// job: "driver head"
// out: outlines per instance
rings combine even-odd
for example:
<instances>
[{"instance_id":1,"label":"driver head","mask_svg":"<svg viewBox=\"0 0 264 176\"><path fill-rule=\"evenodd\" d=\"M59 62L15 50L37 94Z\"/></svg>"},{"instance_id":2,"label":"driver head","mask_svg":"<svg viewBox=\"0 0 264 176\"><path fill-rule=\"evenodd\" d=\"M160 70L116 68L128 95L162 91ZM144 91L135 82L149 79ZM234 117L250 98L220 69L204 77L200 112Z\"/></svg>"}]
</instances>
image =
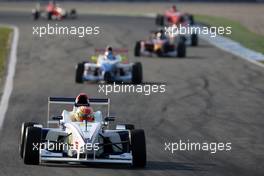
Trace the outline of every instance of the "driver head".
<instances>
[{"instance_id":1,"label":"driver head","mask_svg":"<svg viewBox=\"0 0 264 176\"><path fill-rule=\"evenodd\" d=\"M172 7L172 11L177 12L177 8L176 5L173 5Z\"/></svg>"},{"instance_id":2,"label":"driver head","mask_svg":"<svg viewBox=\"0 0 264 176\"><path fill-rule=\"evenodd\" d=\"M113 50L111 46L107 46L105 50L105 54L106 56L113 53Z\"/></svg>"},{"instance_id":3,"label":"driver head","mask_svg":"<svg viewBox=\"0 0 264 176\"><path fill-rule=\"evenodd\" d=\"M90 106L89 101L87 94L83 93L81 93L76 97L75 102L75 107L84 106Z\"/></svg>"}]
</instances>

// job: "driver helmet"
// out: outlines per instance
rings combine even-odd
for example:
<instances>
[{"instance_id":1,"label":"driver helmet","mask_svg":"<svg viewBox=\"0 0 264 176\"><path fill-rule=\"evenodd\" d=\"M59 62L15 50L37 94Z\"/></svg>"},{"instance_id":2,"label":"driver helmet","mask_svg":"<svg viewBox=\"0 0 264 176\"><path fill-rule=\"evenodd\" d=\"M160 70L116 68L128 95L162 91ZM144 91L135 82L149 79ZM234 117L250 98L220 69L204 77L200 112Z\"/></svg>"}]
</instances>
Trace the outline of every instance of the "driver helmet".
<instances>
[{"instance_id":1,"label":"driver helmet","mask_svg":"<svg viewBox=\"0 0 264 176\"><path fill-rule=\"evenodd\" d=\"M84 106L90 106L89 101L88 95L84 93L81 93L76 97L75 102L75 107Z\"/></svg>"},{"instance_id":2,"label":"driver helmet","mask_svg":"<svg viewBox=\"0 0 264 176\"><path fill-rule=\"evenodd\" d=\"M115 56L113 54L113 50L111 46L107 46L105 52L105 58L111 60L115 60Z\"/></svg>"}]
</instances>

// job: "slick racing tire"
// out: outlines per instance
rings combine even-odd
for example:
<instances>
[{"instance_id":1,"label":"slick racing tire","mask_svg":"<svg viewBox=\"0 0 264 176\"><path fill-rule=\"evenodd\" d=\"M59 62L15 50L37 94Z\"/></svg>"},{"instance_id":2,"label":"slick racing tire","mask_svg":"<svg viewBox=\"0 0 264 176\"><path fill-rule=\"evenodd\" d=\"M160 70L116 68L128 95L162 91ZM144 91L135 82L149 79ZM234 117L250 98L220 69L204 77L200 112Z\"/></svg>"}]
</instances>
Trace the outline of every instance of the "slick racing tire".
<instances>
[{"instance_id":1,"label":"slick racing tire","mask_svg":"<svg viewBox=\"0 0 264 176\"><path fill-rule=\"evenodd\" d=\"M139 41L137 41L135 45L134 51L134 55L137 57L140 57L141 46L141 42Z\"/></svg>"},{"instance_id":2,"label":"slick racing tire","mask_svg":"<svg viewBox=\"0 0 264 176\"><path fill-rule=\"evenodd\" d=\"M69 17L73 19L77 18L77 13L76 9L71 9L69 15Z\"/></svg>"},{"instance_id":3,"label":"slick racing tire","mask_svg":"<svg viewBox=\"0 0 264 176\"><path fill-rule=\"evenodd\" d=\"M34 20L38 20L40 16L40 12L36 10L33 12L33 18Z\"/></svg>"},{"instance_id":4,"label":"slick racing tire","mask_svg":"<svg viewBox=\"0 0 264 176\"><path fill-rule=\"evenodd\" d=\"M191 46L198 46L198 35L196 34L191 34Z\"/></svg>"},{"instance_id":5,"label":"slick racing tire","mask_svg":"<svg viewBox=\"0 0 264 176\"><path fill-rule=\"evenodd\" d=\"M180 58L182 58L186 56L186 46L185 41L181 40L178 45L177 48L177 56Z\"/></svg>"},{"instance_id":6,"label":"slick racing tire","mask_svg":"<svg viewBox=\"0 0 264 176\"><path fill-rule=\"evenodd\" d=\"M40 162L40 155L39 157L40 152L39 151L41 143L41 128L35 127L28 127L25 132L25 140L24 157L24 164L33 165L38 165ZM37 145L37 148L34 148L35 145Z\"/></svg>"},{"instance_id":7,"label":"slick racing tire","mask_svg":"<svg viewBox=\"0 0 264 176\"><path fill-rule=\"evenodd\" d=\"M110 72L105 72L104 77L104 81L109 84L112 83L112 77Z\"/></svg>"},{"instance_id":8,"label":"slick racing tire","mask_svg":"<svg viewBox=\"0 0 264 176\"><path fill-rule=\"evenodd\" d=\"M32 122L24 122L21 127L21 133L20 138L19 151L21 159L23 159L24 149L25 142L24 141L25 136L25 132L28 127L32 127L36 124L38 123Z\"/></svg>"},{"instance_id":9,"label":"slick racing tire","mask_svg":"<svg viewBox=\"0 0 264 176\"><path fill-rule=\"evenodd\" d=\"M194 23L194 19L193 15L188 15L188 20L189 18L190 25L194 25L195 21Z\"/></svg>"},{"instance_id":10,"label":"slick racing tire","mask_svg":"<svg viewBox=\"0 0 264 176\"><path fill-rule=\"evenodd\" d=\"M75 80L76 83L83 83L83 77L84 67L84 63L78 63L76 67Z\"/></svg>"},{"instance_id":11,"label":"slick racing tire","mask_svg":"<svg viewBox=\"0 0 264 176\"><path fill-rule=\"evenodd\" d=\"M142 83L143 76L141 75L143 75L142 64L139 62L137 62L133 64L132 69L132 83L134 84L138 84Z\"/></svg>"},{"instance_id":12,"label":"slick racing tire","mask_svg":"<svg viewBox=\"0 0 264 176\"><path fill-rule=\"evenodd\" d=\"M132 159L132 166L136 168L141 168L146 166L146 148L145 135L144 130L138 129L136 130L131 130L130 134L131 136L130 143L131 141Z\"/></svg>"},{"instance_id":13,"label":"slick racing tire","mask_svg":"<svg viewBox=\"0 0 264 176\"><path fill-rule=\"evenodd\" d=\"M159 14L156 16L156 20L155 21L156 25L163 26L164 26L164 16Z\"/></svg>"},{"instance_id":14,"label":"slick racing tire","mask_svg":"<svg viewBox=\"0 0 264 176\"><path fill-rule=\"evenodd\" d=\"M48 12L47 17L48 20L52 20L52 13L50 12Z\"/></svg>"}]
</instances>

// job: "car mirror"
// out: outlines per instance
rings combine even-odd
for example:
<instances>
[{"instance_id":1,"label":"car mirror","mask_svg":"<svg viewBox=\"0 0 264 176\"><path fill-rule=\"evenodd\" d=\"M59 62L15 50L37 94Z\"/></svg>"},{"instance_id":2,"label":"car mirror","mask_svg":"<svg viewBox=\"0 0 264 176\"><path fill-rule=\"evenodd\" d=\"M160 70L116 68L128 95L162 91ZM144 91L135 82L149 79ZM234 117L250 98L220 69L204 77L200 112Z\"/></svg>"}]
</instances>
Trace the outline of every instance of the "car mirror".
<instances>
[{"instance_id":1,"label":"car mirror","mask_svg":"<svg viewBox=\"0 0 264 176\"><path fill-rule=\"evenodd\" d=\"M55 116L51 118L54 120L58 120L58 121L63 119L63 116Z\"/></svg>"},{"instance_id":2,"label":"car mirror","mask_svg":"<svg viewBox=\"0 0 264 176\"><path fill-rule=\"evenodd\" d=\"M107 122L114 121L115 119L115 117L113 116L109 116L105 118L106 123Z\"/></svg>"}]
</instances>

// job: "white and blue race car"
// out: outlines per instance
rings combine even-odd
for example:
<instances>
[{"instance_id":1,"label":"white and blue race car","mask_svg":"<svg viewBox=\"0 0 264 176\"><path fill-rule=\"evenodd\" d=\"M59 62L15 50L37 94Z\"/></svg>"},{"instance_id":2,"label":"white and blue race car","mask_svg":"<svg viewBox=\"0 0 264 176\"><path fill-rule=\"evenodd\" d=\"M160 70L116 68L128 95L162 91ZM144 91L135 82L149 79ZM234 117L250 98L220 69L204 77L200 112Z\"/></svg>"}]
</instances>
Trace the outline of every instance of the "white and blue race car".
<instances>
[{"instance_id":1,"label":"white and blue race car","mask_svg":"<svg viewBox=\"0 0 264 176\"><path fill-rule=\"evenodd\" d=\"M63 110L61 115L57 116L50 116L51 104L63 105L65 106L74 105L75 98L53 97L49 97L48 108L48 118L47 127L35 122L23 122L21 130L20 151L20 155L25 164L36 165L53 162L73 164L80 163L109 163L128 164L134 167L145 167L146 163L146 147L144 130L134 128L134 125L130 124L120 124L111 129L109 123L115 119L115 117L109 116L110 103L110 99L101 99L89 98L89 106L94 107L94 120L91 122L86 120L80 121L72 121L70 117L71 111ZM108 106L105 111L101 110L103 105ZM54 110L58 112L58 107Z\"/></svg>"},{"instance_id":2,"label":"white and blue race car","mask_svg":"<svg viewBox=\"0 0 264 176\"><path fill-rule=\"evenodd\" d=\"M75 79L76 83L82 83L85 81L104 81L107 83L120 82L124 82L129 83L138 84L142 83L143 75L142 65L140 62L130 63L126 61L125 63L124 60L128 60L124 56L117 54L119 55L113 55L114 59L110 59L104 54L100 54L96 56L92 56L91 60L95 62L87 62L89 61L82 62L77 64L76 69L76 74Z\"/></svg>"}]
</instances>

